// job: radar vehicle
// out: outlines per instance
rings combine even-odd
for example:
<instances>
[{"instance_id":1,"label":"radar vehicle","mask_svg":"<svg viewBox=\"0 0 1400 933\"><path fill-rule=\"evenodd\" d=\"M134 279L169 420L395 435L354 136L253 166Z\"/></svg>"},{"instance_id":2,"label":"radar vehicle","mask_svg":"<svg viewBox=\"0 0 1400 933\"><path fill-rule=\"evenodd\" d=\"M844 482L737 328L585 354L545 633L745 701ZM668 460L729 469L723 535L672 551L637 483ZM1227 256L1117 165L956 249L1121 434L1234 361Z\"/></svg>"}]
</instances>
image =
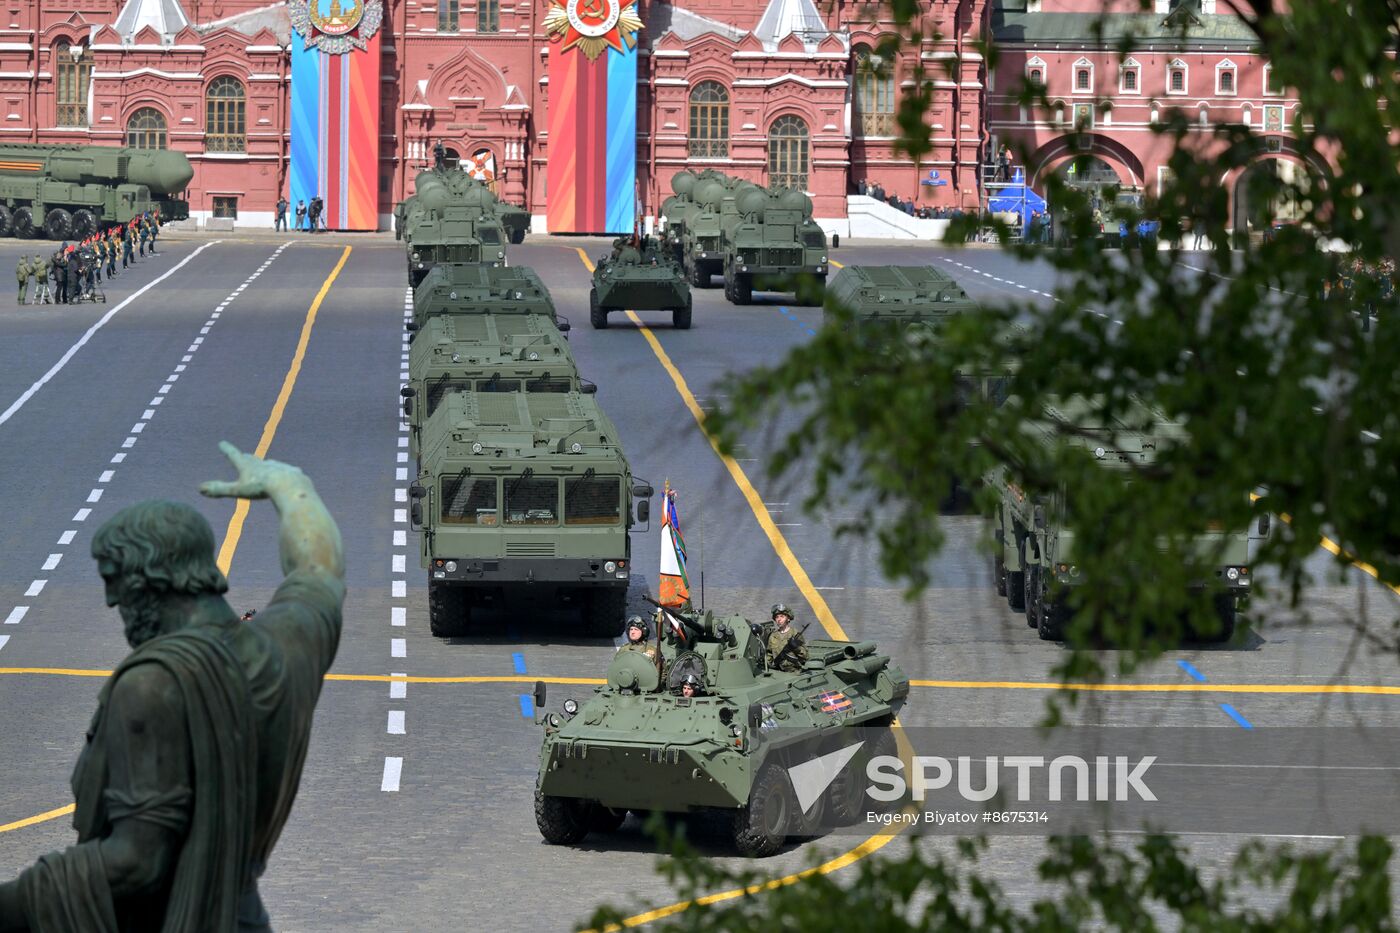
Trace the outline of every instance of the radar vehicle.
<instances>
[{"instance_id":1,"label":"radar vehicle","mask_svg":"<svg viewBox=\"0 0 1400 933\"><path fill-rule=\"evenodd\" d=\"M673 326L678 329L690 329L692 316L692 300L690 288L671 256L655 238L645 237L638 242L633 238L620 238L615 242L613 254L599 258L592 273L592 287L590 291L590 322L594 328L603 329L608 326L608 315L614 311L626 309L653 309L671 312Z\"/></svg>"},{"instance_id":2,"label":"radar vehicle","mask_svg":"<svg viewBox=\"0 0 1400 933\"><path fill-rule=\"evenodd\" d=\"M629 811L718 816L735 848L745 856L772 856L789 836L815 834L830 826L855 822L866 812L864 765L871 757L897 754L891 726L909 691L909 680L874 643L808 639L808 660L799 672L782 672L770 665L764 645L773 623L752 624L742 617L681 610L667 612L659 627L666 633L659 664L640 651L617 652L607 671L607 682L582 703L566 699L563 713L546 712L534 808L539 830L549 844L574 844L593 831L615 831ZM833 753L843 765L840 773L819 788L793 784L793 769ZM681 696L681 684L692 677L699 687L694 697ZM544 684L536 685L537 707L543 707Z\"/></svg>"},{"instance_id":3,"label":"radar vehicle","mask_svg":"<svg viewBox=\"0 0 1400 933\"><path fill-rule=\"evenodd\" d=\"M755 288L792 292L805 304L819 304L827 276L827 245L824 232L812 219L812 201L800 191L785 189L777 192L750 187L735 195L738 221L724 225L724 277L726 297L736 305L750 305Z\"/></svg>"},{"instance_id":4,"label":"radar vehicle","mask_svg":"<svg viewBox=\"0 0 1400 933\"><path fill-rule=\"evenodd\" d=\"M614 635L621 627L631 567L630 537L635 499L637 523L648 521L651 487L634 481L616 429L591 394L475 391L450 394L426 420L422 430L419 477L409 491L411 524L420 532L421 564L428 574L430 627L434 635L448 636L465 632L475 607L496 603L512 592L580 609L588 633Z\"/></svg>"}]
</instances>

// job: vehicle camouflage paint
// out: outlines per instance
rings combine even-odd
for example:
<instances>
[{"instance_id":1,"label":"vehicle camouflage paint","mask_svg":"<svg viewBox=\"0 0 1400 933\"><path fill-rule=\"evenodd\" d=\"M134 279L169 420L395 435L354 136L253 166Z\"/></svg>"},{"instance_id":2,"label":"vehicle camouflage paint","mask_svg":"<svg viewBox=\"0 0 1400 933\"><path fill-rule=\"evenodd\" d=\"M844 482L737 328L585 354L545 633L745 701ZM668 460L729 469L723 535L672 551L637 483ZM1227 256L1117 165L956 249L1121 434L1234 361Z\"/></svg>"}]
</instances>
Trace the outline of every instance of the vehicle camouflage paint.
<instances>
[{"instance_id":1,"label":"vehicle camouflage paint","mask_svg":"<svg viewBox=\"0 0 1400 933\"><path fill-rule=\"evenodd\" d=\"M436 315L539 314L549 318L560 332L568 333L570 322L557 314L549 290L531 267L501 267L446 264L435 267L414 290L412 322L406 325L412 340L428 319Z\"/></svg>"},{"instance_id":2,"label":"vehicle camouflage paint","mask_svg":"<svg viewBox=\"0 0 1400 933\"><path fill-rule=\"evenodd\" d=\"M0 145L0 236L81 240L105 226L126 222L149 211L158 211L163 221L188 218L188 204L181 196L194 175L186 155L172 151L80 145L13 144Z\"/></svg>"},{"instance_id":3,"label":"vehicle camouflage paint","mask_svg":"<svg viewBox=\"0 0 1400 933\"><path fill-rule=\"evenodd\" d=\"M812 201L804 193L794 190L745 189L734 198L738 221L724 226L724 276L726 298L738 305L751 304L754 289L792 292L806 304L820 304L827 276L827 245L824 232L812 219Z\"/></svg>"},{"instance_id":4,"label":"vehicle camouflage paint","mask_svg":"<svg viewBox=\"0 0 1400 933\"><path fill-rule=\"evenodd\" d=\"M1064 525L1068 507L1063 489L1043 498L1027 494L1012 468L1004 465L992 470L984 480L999 493L1000 503L991 521L996 544L993 576L998 595L1006 596L1012 609L1026 614L1028 623L1045 640L1061 640L1070 617L1066 596L1079 582L1071 531ZM1162 416L1150 432L1137 431L1121 421L1105 426L1085 403L1073 402L1047 411L1048 420L1031 427L1048 445L1058 442L1083 450L1086 457L1094 457L1105 472L1106 481L1129 482L1129 466L1154 463L1158 449L1185 438L1183 428ZM1222 529L1203 532L1193 542L1197 554L1217 561L1213 578L1193 585L1212 597L1219 624L1214 630L1197 633L1205 640L1222 643L1232 636L1240 603L1250 593L1249 529ZM1072 435L1059 430L1063 426L1075 427Z\"/></svg>"},{"instance_id":5,"label":"vehicle camouflage paint","mask_svg":"<svg viewBox=\"0 0 1400 933\"><path fill-rule=\"evenodd\" d=\"M590 322L595 329L606 329L610 312L628 309L639 310L647 309L670 311L675 329L690 329L693 303L690 288L668 250L655 238L643 237L639 245L635 245L631 237L615 240L613 253L599 258L593 270L590 294Z\"/></svg>"},{"instance_id":6,"label":"vehicle camouflage paint","mask_svg":"<svg viewBox=\"0 0 1400 933\"><path fill-rule=\"evenodd\" d=\"M500 217L501 203L484 183L459 170L435 170L420 172L415 181L415 194L395 207L395 235L406 242L410 286L416 286L438 264L464 264L507 265L506 243L509 236Z\"/></svg>"},{"instance_id":7,"label":"vehicle camouflage paint","mask_svg":"<svg viewBox=\"0 0 1400 933\"><path fill-rule=\"evenodd\" d=\"M497 392L594 392L597 387L580 379L568 342L547 315L539 314L443 314L430 316L410 346L409 381L400 392L410 428L410 456L418 457L422 424L439 406L445 397L460 391Z\"/></svg>"},{"instance_id":8,"label":"vehicle camouflage paint","mask_svg":"<svg viewBox=\"0 0 1400 933\"><path fill-rule=\"evenodd\" d=\"M712 612L671 611L683 639L663 620L662 669L646 654L632 650L618 651L607 670L607 683L581 704L566 700L563 714L546 712L535 803L537 824L546 842L573 845L591 831L613 831L629 812L713 813L724 821L733 844L745 856L767 856L777 851L788 836L809 834L859 819L867 807L863 763L876 756L897 754L891 725L909 691L909 679L872 643L811 639L806 642L809 658L800 672L771 670L764 647L773 623L752 624L740 616L722 617ZM788 769L862 741L862 746L818 797L801 807ZM700 696L681 697L680 682L691 673L704 685ZM537 706L543 706L544 685L536 686Z\"/></svg>"},{"instance_id":9,"label":"vehicle camouflage paint","mask_svg":"<svg viewBox=\"0 0 1400 933\"><path fill-rule=\"evenodd\" d=\"M978 306L948 274L933 266L880 266L852 265L841 269L831 278L827 291L837 304L850 310L857 326L875 323L892 323L902 325L921 322L938 322L953 315L976 311ZM828 309L823 316L829 324L835 317Z\"/></svg>"},{"instance_id":10,"label":"vehicle camouflage paint","mask_svg":"<svg viewBox=\"0 0 1400 933\"><path fill-rule=\"evenodd\" d=\"M645 500L652 492L644 485L635 486L617 431L591 395L577 393L475 392L451 393L423 423L420 475L410 490L412 524L420 531L421 564L428 573L430 628L439 637L463 633L474 607L499 603L508 594L537 597L555 606L578 606L589 633L608 636L620 630L628 587L633 496ZM637 522L647 521L649 502L638 503Z\"/></svg>"}]
</instances>

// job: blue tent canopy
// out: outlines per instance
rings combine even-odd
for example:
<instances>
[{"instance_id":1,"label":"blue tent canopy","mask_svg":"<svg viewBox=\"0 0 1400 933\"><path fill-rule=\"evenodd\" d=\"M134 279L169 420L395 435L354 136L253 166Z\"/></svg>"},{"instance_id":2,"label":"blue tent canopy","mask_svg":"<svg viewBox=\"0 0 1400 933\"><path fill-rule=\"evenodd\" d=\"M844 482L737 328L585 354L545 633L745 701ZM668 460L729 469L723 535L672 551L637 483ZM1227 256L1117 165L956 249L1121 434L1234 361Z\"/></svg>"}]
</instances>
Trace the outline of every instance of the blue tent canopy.
<instances>
[{"instance_id":1,"label":"blue tent canopy","mask_svg":"<svg viewBox=\"0 0 1400 933\"><path fill-rule=\"evenodd\" d=\"M1035 192L1025 183L1023 170L1018 168L1015 172L1012 183L998 189L996 194L988 199L988 210L992 212L1020 212L1023 222L1028 222L1031 212L1044 212L1048 206L1044 198Z\"/></svg>"}]
</instances>

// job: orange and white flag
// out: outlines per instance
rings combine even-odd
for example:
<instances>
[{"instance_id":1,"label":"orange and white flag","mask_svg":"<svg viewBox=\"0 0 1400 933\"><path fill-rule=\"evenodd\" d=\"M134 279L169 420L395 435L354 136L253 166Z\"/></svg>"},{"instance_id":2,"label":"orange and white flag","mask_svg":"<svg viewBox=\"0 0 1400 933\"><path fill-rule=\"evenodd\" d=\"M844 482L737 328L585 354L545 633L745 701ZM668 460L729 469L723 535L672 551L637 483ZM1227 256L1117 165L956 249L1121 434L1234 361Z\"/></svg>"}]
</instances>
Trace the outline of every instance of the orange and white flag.
<instances>
[{"instance_id":1,"label":"orange and white flag","mask_svg":"<svg viewBox=\"0 0 1400 933\"><path fill-rule=\"evenodd\" d=\"M661 537L659 603L664 607L681 608L689 605L690 597L686 572L686 550L675 505L675 492L666 481L663 493Z\"/></svg>"}]
</instances>

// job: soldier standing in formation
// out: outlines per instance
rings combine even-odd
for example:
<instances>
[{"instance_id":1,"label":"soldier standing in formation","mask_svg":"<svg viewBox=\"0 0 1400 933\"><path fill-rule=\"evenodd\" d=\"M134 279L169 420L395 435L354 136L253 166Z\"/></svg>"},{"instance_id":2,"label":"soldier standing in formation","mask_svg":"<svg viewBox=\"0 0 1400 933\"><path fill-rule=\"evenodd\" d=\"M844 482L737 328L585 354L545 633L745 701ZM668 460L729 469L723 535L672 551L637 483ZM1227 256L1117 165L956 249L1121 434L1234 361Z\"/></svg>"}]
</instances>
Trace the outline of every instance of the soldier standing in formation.
<instances>
[{"instance_id":1,"label":"soldier standing in formation","mask_svg":"<svg viewBox=\"0 0 1400 933\"><path fill-rule=\"evenodd\" d=\"M32 264L35 276L36 288L34 299L34 304L52 304L48 281L48 263L39 254L35 254Z\"/></svg>"},{"instance_id":2,"label":"soldier standing in formation","mask_svg":"<svg viewBox=\"0 0 1400 933\"><path fill-rule=\"evenodd\" d=\"M123 228L123 268L127 268L129 264L134 264L135 259L134 254L133 238L131 228L128 226Z\"/></svg>"},{"instance_id":3,"label":"soldier standing in formation","mask_svg":"<svg viewBox=\"0 0 1400 933\"><path fill-rule=\"evenodd\" d=\"M654 646L648 644L650 629L646 620L638 615L633 615L627 619L625 630L627 642L618 649L618 653L633 651L644 654L648 659L654 662L656 656Z\"/></svg>"},{"instance_id":4,"label":"soldier standing in formation","mask_svg":"<svg viewBox=\"0 0 1400 933\"><path fill-rule=\"evenodd\" d=\"M792 627L793 613L784 603L773 604L771 615L775 627L767 642L769 664L779 670L787 672L800 671L809 657L802 634Z\"/></svg>"},{"instance_id":5,"label":"soldier standing in formation","mask_svg":"<svg viewBox=\"0 0 1400 933\"><path fill-rule=\"evenodd\" d=\"M107 276L109 280L116 276L116 264L118 256L119 245L119 241L115 234L115 231L110 231L107 235L107 255L108 259Z\"/></svg>"},{"instance_id":6,"label":"soldier standing in formation","mask_svg":"<svg viewBox=\"0 0 1400 933\"><path fill-rule=\"evenodd\" d=\"M18 295L17 304L22 305L26 304L27 292L30 279L32 276L32 268L27 258L21 256L16 268L16 272L18 284Z\"/></svg>"},{"instance_id":7,"label":"soldier standing in formation","mask_svg":"<svg viewBox=\"0 0 1400 933\"><path fill-rule=\"evenodd\" d=\"M139 248L138 255L143 258L146 256L146 246L149 236L149 230L145 223L144 218L137 218L137 234L139 238Z\"/></svg>"},{"instance_id":8,"label":"soldier standing in formation","mask_svg":"<svg viewBox=\"0 0 1400 933\"><path fill-rule=\"evenodd\" d=\"M147 223L149 231L150 241L150 254L156 255L156 244L160 224L158 216L153 212L147 214Z\"/></svg>"}]
</instances>

